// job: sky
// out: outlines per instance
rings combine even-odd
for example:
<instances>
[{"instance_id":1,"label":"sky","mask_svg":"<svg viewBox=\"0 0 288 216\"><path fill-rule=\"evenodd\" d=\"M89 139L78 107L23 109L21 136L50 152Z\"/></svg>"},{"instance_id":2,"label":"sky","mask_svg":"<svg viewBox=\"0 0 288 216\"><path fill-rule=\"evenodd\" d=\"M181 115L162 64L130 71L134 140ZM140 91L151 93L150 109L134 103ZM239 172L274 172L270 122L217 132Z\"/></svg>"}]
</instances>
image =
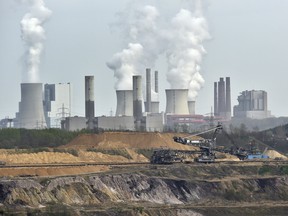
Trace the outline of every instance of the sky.
<instances>
[{"instance_id":1,"label":"sky","mask_svg":"<svg viewBox=\"0 0 288 216\"><path fill-rule=\"evenodd\" d=\"M145 42L153 37L152 33L165 35L165 39L153 44L161 49L163 45L172 57L176 51L185 46L181 40L182 33L173 23L173 19L186 11L195 12L195 0L174 0L104 0L45 0L45 6L52 12L43 23L45 35L39 66L39 80L43 83L72 83L72 115L85 116L84 76L92 74L95 78L95 116L109 115L116 110L116 100L115 85L117 80L112 69L106 65L114 61L118 54L129 48L129 43L141 42L144 48L149 51ZM275 117L288 116L288 99L286 95L288 88L287 82L288 78L287 49L288 27L286 23L288 19L288 0L202 0L202 15L207 25L204 30L209 34L204 35L198 47L206 49L201 54L200 60L195 61L199 67L197 71L205 81L197 91L196 104L196 113L206 115L210 112L213 105L213 83L221 77L231 77L231 90L232 106L237 105L237 98L240 92L247 90L265 90L268 94L268 108ZM0 0L0 119L7 117L13 118L18 110L18 104L20 100L20 84L23 80L27 71L25 65L27 48L21 32L21 20L29 11L29 6L21 0ZM172 68L166 58L167 52L160 52L148 67L159 71L159 88L160 110L165 112L165 89L170 88L171 84L167 80L168 72ZM159 19L159 25L152 29L145 30L141 29L142 23L137 26L137 12L146 9ZM127 29L131 31L131 22L139 33L137 37L127 36ZM148 22L153 21L150 14Z\"/></svg>"}]
</instances>

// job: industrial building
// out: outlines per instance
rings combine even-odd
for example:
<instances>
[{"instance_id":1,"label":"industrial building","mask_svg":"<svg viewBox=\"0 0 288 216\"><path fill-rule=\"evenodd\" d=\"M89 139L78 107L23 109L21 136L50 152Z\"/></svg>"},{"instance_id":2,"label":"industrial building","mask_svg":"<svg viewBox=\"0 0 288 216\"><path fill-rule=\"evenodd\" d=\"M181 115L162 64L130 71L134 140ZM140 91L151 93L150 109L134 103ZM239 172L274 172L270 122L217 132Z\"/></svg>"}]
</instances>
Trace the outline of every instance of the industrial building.
<instances>
[{"instance_id":1,"label":"industrial building","mask_svg":"<svg viewBox=\"0 0 288 216\"><path fill-rule=\"evenodd\" d=\"M44 87L44 112L47 125L48 128L60 128L61 126L61 120L62 120L66 119L64 118L71 115L71 84L69 83L60 83L58 84L45 84Z\"/></svg>"},{"instance_id":2,"label":"industrial building","mask_svg":"<svg viewBox=\"0 0 288 216\"><path fill-rule=\"evenodd\" d=\"M235 118L244 118L259 119L263 119L271 117L271 113L268 109L267 104L268 104L267 99L267 92L266 92L262 90L253 90L249 91L247 90L240 93L240 96L238 96L238 105L234 106L233 110L233 114Z\"/></svg>"},{"instance_id":3,"label":"industrial building","mask_svg":"<svg viewBox=\"0 0 288 216\"><path fill-rule=\"evenodd\" d=\"M231 90L230 77L226 77L226 78L225 82L223 77L222 76L218 82L214 82L214 115L220 117L221 117L226 120L230 120L231 118Z\"/></svg>"}]
</instances>

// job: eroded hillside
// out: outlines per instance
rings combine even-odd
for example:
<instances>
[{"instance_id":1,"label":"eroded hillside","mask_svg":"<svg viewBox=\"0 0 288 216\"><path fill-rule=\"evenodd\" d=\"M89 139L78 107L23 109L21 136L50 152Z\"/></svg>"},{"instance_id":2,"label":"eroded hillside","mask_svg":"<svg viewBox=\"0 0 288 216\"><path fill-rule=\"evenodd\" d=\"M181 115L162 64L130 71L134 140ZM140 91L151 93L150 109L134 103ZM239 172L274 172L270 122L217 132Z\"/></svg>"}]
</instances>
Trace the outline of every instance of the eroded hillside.
<instances>
[{"instance_id":1,"label":"eroded hillside","mask_svg":"<svg viewBox=\"0 0 288 216\"><path fill-rule=\"evenodd\" d=\"M169 166L138 166L115 169L107 173L65 177L49 178L25 178L9 179L1 178L0 183L0 199L2 211L8 212L16 207L19 212L36 212L44 214L54 211L70 213L74 215L198 215L243 215L243 211L250 215L268 215L272 212L276 215L281 215L288 210L288 166L283 164L271 165L259 165L252 163L246 166L236 164L232 165L185 165L181 164Z\"/></svg>"}]
</instances>

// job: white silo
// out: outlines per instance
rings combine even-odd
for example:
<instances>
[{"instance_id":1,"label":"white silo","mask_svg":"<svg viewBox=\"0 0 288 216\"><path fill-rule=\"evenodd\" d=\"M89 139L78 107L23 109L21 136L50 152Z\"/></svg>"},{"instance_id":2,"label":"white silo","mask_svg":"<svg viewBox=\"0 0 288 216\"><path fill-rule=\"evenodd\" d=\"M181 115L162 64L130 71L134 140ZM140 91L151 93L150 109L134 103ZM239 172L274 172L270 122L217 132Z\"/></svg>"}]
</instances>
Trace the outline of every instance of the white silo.
<instances>
[{"instance_id":1,"label":"white silo","mask_svg":"<svg viewBox=\"0 0 288 216\"><path fill-rule=\"evenodd\" d=\"M188 89L166 89L166 112L167 114L184 115L189 114L188 103L187 104L188 96Z\"/></svg>"},{"instance_id":2,"label":"white silo","mask_svg":"<svg viewBox=\"0 0 288 216\"><path fill-rule=\"evenodd\" d=\"M19 103L19 112L17 115L17 123L16 127L20 128L33 129L40 129L48 127L45 120L43 104L42 83L21 83L21 100Z\"/></svg>"},{"instance_id":3,"label":"white silo","mask_svg":"<svg viewBox=\"0 0 288 216\"><path fill-rule=\"evenodd\" d=\"M117 101L116 116L133 116L133 90L116 90Z\"/></svg>"}]
</instances>

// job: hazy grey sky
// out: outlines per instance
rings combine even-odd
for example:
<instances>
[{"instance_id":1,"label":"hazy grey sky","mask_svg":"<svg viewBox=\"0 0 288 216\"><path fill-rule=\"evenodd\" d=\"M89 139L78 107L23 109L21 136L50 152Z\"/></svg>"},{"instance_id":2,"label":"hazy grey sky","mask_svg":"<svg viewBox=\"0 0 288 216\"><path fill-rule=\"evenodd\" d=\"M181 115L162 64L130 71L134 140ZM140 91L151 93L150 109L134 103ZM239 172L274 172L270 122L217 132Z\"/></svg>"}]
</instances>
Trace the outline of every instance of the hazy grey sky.
<instances>
[{"instance_id":1,"label":"hazy grey sky","mask_svg":"<svg viewBox=\"0 0 288 216\"><path fill-rule=\"evenodd\" d=\"M200 72L205 81L204 87L200 90L196 102L196 113L201 114L209 113L213 102L213 82L218 81L219 77L231 76L231 86L232 106L237 105L237 97L242 90L264 90L268 92L268 107L274 116L288 116L288 98L286 98L288 75L287 53L288 47L288 27L286 23L288 16L288 0L205 0L203 6L204 15L208 23L211 40L207 40L203 44L207 53L203 58ZM42 83L48 83L71 82L73 86L73 100L72 115L84 115L84 75L95 75L95 87L96 115L109 115L111 108L115 113L116 107L116 97L114 86L116 80L113 71L106 66L106 62L110 61L114 54L121 51L129 45L115 24L119 21L118 12L129 13L135 8L140 8L145 5L151 5L157 8L163 20L170 19L176 15L182 8L189 9L191 1L171 0L144 0L138 1L116 0L45 0L46 6L53 12L50 18L44 25L46 36L45 46L40 65L40 79ZM21 4L19 0L0 0L0 119L6 116L15 117L20 99L20 84L22 80L22 73L24 69L24 59L25 47L21 37L20 21L28 11L27 5ZM164 56L160 56L155 69L159 69L160 91L160 109L165 112L165 89L169 87L166 77L167 65Z\"/></svg>"}]
</instances>

